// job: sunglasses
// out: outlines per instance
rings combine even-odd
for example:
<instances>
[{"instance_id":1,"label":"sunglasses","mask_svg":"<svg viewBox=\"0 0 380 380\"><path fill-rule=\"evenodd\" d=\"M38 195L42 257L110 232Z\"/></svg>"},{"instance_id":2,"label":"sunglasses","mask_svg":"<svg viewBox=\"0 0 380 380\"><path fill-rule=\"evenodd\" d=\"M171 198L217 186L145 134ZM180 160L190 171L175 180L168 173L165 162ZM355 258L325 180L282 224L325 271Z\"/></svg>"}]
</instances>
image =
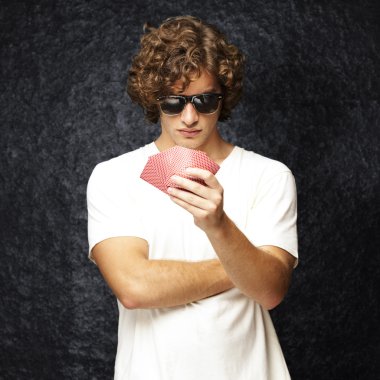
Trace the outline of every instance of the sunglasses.
<instances>
[{"instance_id":1,"label":"sunglasses","mask_svg":"<svg viewBox=\"0 0 380 380\"><path fill-rule=\"evenodd\" d=\"M204 114L210 114L216 112L219 106L219 101L224 98L222 94L214 93L207 93L203 94L193 95L189 96L175 95L164 96L157 98L158 103L159 102L161 110L164 114L171 115L177 115L181 113L185 107L187 103L191 103L195 108L197 112Z\"/></svg>"}]
</instances>

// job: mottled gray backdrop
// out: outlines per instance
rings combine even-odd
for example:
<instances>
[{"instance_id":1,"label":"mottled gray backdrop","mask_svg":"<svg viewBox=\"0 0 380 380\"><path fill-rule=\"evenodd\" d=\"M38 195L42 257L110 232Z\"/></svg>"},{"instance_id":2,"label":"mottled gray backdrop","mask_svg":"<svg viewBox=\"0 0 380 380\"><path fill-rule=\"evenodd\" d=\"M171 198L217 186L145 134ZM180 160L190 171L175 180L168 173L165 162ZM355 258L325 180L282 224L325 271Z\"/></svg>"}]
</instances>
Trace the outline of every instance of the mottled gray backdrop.
<instances>
[{"instance_id":1,"label":"mottled gray backdrop","mask_svg":"<svg viewBox=\"0 0 380 380\"><path fill-rule=\"evenodd\" d=\"M229 122L221 125L223 134L236 144L282 161L292 169L298 185L299 211L300 265L295 271L293 284L285 300L272 314L293 379L379 379L380 337L375 330L379 326L380 165L379 139L380 117L380 18L378 1L311 1L291 0L277 1L255 0L229 1L75 0L5 1L0 2L0 90L1 155L0 190L0 379L112 379L117 336L117 310L115 301L94 265L87 260L86 211L85 191L88 178L96 163L148 143L156 136L159 128L144 121L142 111L130 102L125 92L126 73L146 21L157 24L167 17L182 14L193 14L219 26L247 54L247 74L244 97Z\"/></svg>"}]
</instances>

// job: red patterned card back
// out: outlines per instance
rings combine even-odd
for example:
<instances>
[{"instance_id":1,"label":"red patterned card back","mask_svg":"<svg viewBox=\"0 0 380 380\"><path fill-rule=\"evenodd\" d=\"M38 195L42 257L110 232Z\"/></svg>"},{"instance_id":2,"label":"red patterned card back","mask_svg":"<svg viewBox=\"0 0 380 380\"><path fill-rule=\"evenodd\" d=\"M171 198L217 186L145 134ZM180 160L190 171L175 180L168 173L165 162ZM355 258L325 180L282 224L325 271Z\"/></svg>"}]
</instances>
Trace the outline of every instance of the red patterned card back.
<instances>
[{"instance_id":1,"label":"red patterned card back","mask_svg":"<svg viewBox=\"0 0 380 380\"><path fill-rule=\"evenodd\" d=\"M195 180L185 172L185 169L189 167L194 167L208 170L214 174L219 170L219 166L207 156L204 152L178 146L174 146L174 147L149 157L148 161L141 174L140 177L160 190L166 193L169 186L177 186L169 180L172 175L178 175L190 179ZM202 183L204 181L196 180L198 182Z\"/></svg>"}]
</instances>

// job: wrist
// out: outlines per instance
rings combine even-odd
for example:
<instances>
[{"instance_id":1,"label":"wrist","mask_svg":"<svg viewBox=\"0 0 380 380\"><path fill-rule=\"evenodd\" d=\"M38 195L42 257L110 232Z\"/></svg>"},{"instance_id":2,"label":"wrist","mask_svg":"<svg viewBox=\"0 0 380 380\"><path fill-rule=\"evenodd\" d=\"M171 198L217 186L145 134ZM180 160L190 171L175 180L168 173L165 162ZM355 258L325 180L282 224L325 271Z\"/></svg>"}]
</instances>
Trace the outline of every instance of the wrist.
<instances>
[{"instance_id":1,"label":"wrist","mask_svg":"<svg viewBox=\"0 0 380 380\"><path fill-rule=\"evenodd\" d=\"M219 223L209 228L205 231L210 241L217 239L223 239L227 237L228 237L229 232L234 224L224 211L223 212L219 220Z\"/></svg>"}]
</instances>

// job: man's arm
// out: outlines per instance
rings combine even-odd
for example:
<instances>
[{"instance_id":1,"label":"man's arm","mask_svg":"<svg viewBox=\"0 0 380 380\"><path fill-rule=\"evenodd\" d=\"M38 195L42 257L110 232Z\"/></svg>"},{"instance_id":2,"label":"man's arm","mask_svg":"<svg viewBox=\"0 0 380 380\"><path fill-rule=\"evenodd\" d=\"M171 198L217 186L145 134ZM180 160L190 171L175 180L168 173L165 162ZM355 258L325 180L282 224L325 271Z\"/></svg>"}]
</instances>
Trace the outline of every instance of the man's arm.
<instances>
[{"instance_id":1,"label":"man's arm","mask_svg":"<svg viewBox=\"0 0 380 380\"><path fill-rule=\"evenodd\" d=\"M148 246L145 240L134 237L115 237L99 242L92 250L92 256L106 281L123 306L130 309L139 308L154 308L178 306L202 299L226 291L234 286L229 279L219 260L210 260L198 262L188 262L169 260L148 260Z\"/></svg>"},{"instance_id":2,"label":"man's arm","mask_svg":"<svg viewBox=\"0 0 380 380\"><path fill-rule=\"evenodd\" d=\"M173 201L188 211L193 215L195 224L203 230L207 235L221 262L232 282L245 294L254 299L267 309L272 309L282 301L288 289L295 260L292 255L280 248L272 246L258 247L254 246L229 218L223 210L223 189L213 174L203 169L187 168L189 175L205 180L206 186L184 178L176 176L172 177L173 181L181 188L188 191L173 188L169 189Z\"/></svg>"}]
</instances>

